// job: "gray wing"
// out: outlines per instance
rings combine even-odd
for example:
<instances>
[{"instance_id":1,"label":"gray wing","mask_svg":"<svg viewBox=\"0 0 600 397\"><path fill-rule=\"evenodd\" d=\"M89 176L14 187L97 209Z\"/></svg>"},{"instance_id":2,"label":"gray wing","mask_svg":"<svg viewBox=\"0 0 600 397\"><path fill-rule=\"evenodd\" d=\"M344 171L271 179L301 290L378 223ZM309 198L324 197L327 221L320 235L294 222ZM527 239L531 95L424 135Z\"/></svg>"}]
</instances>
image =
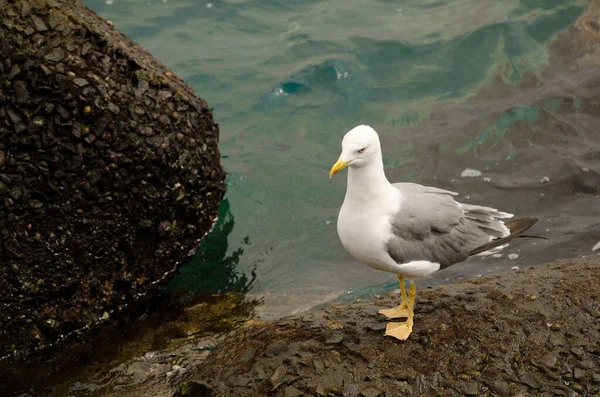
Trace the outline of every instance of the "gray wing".
<instances>
[{"instance_id":1,"label":"gray wing","mask_svg":"<svg viewBox=\"0 0 600 397\"><path fill-rule=\"evenodd\" d=\"M493 239L507 236L510 232L500 219L513 217L511 215L492 208L458 203L453 198L457 193L441 189L409 183L398 183L393 185L401 191L403 198L401 211L391 218L393 236L387 243L388 254L398 263L405 263L416 260L426 260L438 263L443 268L467 259L471 251L487 243Z\"/></svg>"}]
</instances>

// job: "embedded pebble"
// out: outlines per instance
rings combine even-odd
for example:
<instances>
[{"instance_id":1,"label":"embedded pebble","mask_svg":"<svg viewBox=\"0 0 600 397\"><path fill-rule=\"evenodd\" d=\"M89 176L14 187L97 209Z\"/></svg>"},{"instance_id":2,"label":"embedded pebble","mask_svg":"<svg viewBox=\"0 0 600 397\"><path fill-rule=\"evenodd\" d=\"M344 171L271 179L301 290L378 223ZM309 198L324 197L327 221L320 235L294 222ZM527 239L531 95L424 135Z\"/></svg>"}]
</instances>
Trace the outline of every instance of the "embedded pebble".
<instances>
[{"instance_id":1,"label":"embedded pebble","mask_svg":"<svg viewBox=\"0 0 600 397\"><path fill-rule=\"evenodd\" d=\"M554 367L558 359L558 356L556 352L548 352L540 359L540 363L548 367Z\"/></svg>"},{"instance_id":2,"label":"embedded pebble","mask_svg":"<svg viewBox=\"0 0 600 397\"><path fill-rule=\"evenodd\" d=\"M575 347L574 346L571 350L572 353L579 358L583 358L582 357L585 353L583 348L579 346Z\"/></svg>"},{"instance_id":3,"label":"embedded pebble","mask_svg":"<svg viewBox=\"0 0 600 397\"><path fill-rule=\"evenodd\" d=\"M12 66L10 72L8 76L8 79L11 80L17 75L21 72L21 70L19 66L15 64L15 65Z\"/></svg>"},{"instance_id":4,"label":"embedded pebble","mask_svg":"<svg viewBox=\"0 0 600 397\"><path fill-rule=\"evenodd\" d=\"M535 389L539 389L542 385L538 379L531 373L527 371L522 371L519 373L519 377L522 383L523 383L531 388Z\"/></svg>"},{"instance_id":5,"label":"embedded pebble","mask_svg":"<svg viewBox=\"0 0 600 397\"><path fill-rule=\"evenodd\" d=\"M300 397L304 395L305 394L301 391L293 387L286 387L285 391L284 392L284 397Z\"/></svg>"},{"instance_id":6,"label":"embedded pebble","mask_svg":"<svg viewBox=\"0 0 600 397\"><path fill-rule=\"evenodd\" d=\"M363 390L362 389L360 396L363 397L381 397L385 396L385 393L377 389L373 388L368 388Z\"/></svg>"},{"instance_id":7,"label":"embedded pebble","mask_svg":"<svg viewBox=\"0 0 600 397\"><path fill-rule=\"evenodd\" d=\"M279 340L281 341L276 341L270 344L267 348L265 354L268 357L276 357L286 352L289 348L288 344L283 341Z\"/></svg>"},{"instance_id":8,"label":"embedded pebble","mask_svg":"<svg viewBox=\"0 0 600 397\"><path fill-rule=\"evenodd\" d=\"M254 358L256 351L257 350L252 347L248 347L242 355L240 359L240 362L245 363L252 361L253 357Z\"/></svg>"},{"instance_id":9,"label":"embedded pebble","mask_svg":"<svg viewBox=\"0 0 600 397\"><path fill-rule=\"evenodd\" d=\"M31 18L34 23L36 30L39 32L47 31L48 29L44 22L40 18L36 16L32 16L32 18Z\"/></svg>"},{"instance_id":10,"label":"embedded pebble","mask_svg":"<svg viewBox=\"0 0 600 397\"><path fill-rule=\"evenodd\" d=\"M502 397L506 397L510 395L510 387L508 383L501 380L496 380L491 386L490 384L490 388L500 396Z\"/></svg>"},{"instance_id":11,"label":"embedded pebble","mask_svg":"<svg viewBox=\"0 0 600 397\"><path fill-rule=\"evenodd\" d=\"M575 368L573 372L573 377L575 380L579 380L584 377L585 373L585 372L583 369L579 368Z\"/></svg>"},{"instance_id":12,"label":"embedded pebble","mask_svg":"<svg viewBox=\"0 0 600 397\"><path fill-rule=\"evenodd\" d=\"M342 334L336 334L338 335L334 335L326 340L325 344L337 344L341 343L344 339L344 335Z\"/></svg>"},{"instance_id":13,"label":"embedded pebble","mask_svg":"<svg viewBox=\"0 0 600 397\"><path fill-rule=\"evenodd\" d=\"M70 389L71 392L83 392L86 394L91 394L97 390L101 389L102 386L96 384L90 383L79 382L75 382L71 388ZM24 394L24 396L28 396L28 394Z\"/></svg>"},{"instance_id":14,"label":"embedded pebble","mask_svg":"<svg viewBox=\"0 0 600 397\"><path fill-rule=\"evenodd\" d=\"M64 51L60 48L55 48L52 52L45 56L45 60L46 59L52 62L57 62L61 61L64 57L65 55Z\"/></svg>"},{"instance_id":15,"label":"embedded pebble","mask_svg":"<svg viewBox=\"0 0 600 397\"><path fill-rule=\"evenodd\" d=\"M364 327L370 331L378 332L385 331L386 326L385 323L381 322L382 323L370 324Z\"/></svg>"},{"instance_id":16,"label":"embedded pebble","mask_svg":"<svg viewBox=\"0 0 600 397\"><path fill-rule=\"evenodd\" d=\"M17 103L27 103L29 100L29 93L26 84L22 81L16 81L13 83L13 87L17 101Z\"/></svg>"},{"instance_id":17,"label":"embedded pebble","mask_svg":"<svg viewBox=\"0 0 600 397\"><path fill-rule=\"evenodd\" d=\"M345 397L358 397L360 392L360 389L354 384L349 384L344 390L341 394Z\"/></svg>"},{"instance_id":18,"label":"embedded pebble","mask_svg":"<svg viewBox=\"0 0 600 397\"><path fill-rule=\"evenodd\" d=\"M231 386L238 387L245 387L250 383L251 379L247 378L235 377L229 379L229 383Z\"/></svg>"},{"instance_id":19,"label":"embedded pebble","mask_svg":"<svg viewBox=\"0 0 600 397\"><path fill-rule=\"evenodd\" d=\"M287 372L287 365L285 364L280 364L275 370L272 375L270 379L271 384L273 385L277 385L282 381L285 376Z\"/></svg>"},{"instance_id":20,"label":"embedded pebble","mask_svg":"<svg viewBox=\"0 0 600 397\"><path fill-rule=\"evenodd\" d=\"M267 378L265 369L264 368L262 365L260 365L255 368L255 373L256 379L261 380L263 380Z\"/></svg>"},{"instance_id":21,"label":"embedded pebble","mask_svg":"<svg viewBox=\"0 0 600 397\"><path fill-rule=\"evenodd\" d=\"M515 253L511 253L507 255L509 260L514 260L520 257L519 256L519 255Z\"/></svg>"},{"instance_id":22,"label":"embedded pebble","mask_svg":"<svg viewBox=\"0 0 600 397\"><path fill-rule=\"evenodd\" d=\"M370 305L362 308L362 312L371 316L379 317L379 310L384 309L386 308L384 307L372 305Z\"/></svg>"},{"instance_id":23,"label":"embedded pebble","mask_svg":"<svg viewBox=\"0 0 600 397\"><path fill-rule=\"evenodd\" d=\"M319 374L323 373L325 369L323 362L319 359L314 359L313 362L314 368L315 366L315 371Z\"/></svg>"},{"instance_id":24,"label":"embedded pebble","mask_svg":"<svg viewBox=\"0 0 600 397\"><path fill-rule=\"evenodd\" d=\"M593 361L589 360L582 360L577 363L578 366L585 369L592 369L597 368L596 364Z\"/></svg>"},{"instance_id":25,"label":"embedded pebble","mask_svg":"<svg viewBox=\"0 0 600 397\"><path fill-rule=\"evenodd\" d=\"M475 396L479 394L479 385L475 382L466 382L466 383L462 385L461 390L464 395L469 396Z\"/></svg>"},{"instance_id":26,"label":"embedded pebble","mask_svg":"<svg viewBox=\"0 0 600 397\"><path fill-rule=\"evenodd\" d=\"M469 168L467 168L461 172L461 177L465 178L466 177L478 177L482 175L482 172L478 170Z\"/></svg>"},{"instance_id":27,"label":"embedded pebble","mask_svg":"<svg viewBox=\"0 0 600 397\"><path fill-rule=\"evenodd\" d=\"M73 81L75 85L76 85L79 87L83 87L88 85L89 84L87 80L83 78L75 78Z\"/></svg>"}]
</instances>

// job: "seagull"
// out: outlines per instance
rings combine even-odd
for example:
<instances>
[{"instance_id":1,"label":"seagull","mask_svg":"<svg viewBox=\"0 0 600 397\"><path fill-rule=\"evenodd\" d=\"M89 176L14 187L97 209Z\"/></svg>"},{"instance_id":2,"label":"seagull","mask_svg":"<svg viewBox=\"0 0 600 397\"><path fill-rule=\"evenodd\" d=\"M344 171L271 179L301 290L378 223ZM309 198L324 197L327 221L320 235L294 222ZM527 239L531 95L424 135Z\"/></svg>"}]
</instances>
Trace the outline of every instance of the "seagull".
<instances>
[{"instance_id":1,"label":"seagull","mask_svg":"<svg viewBox=\"0 0 600 397\"><path fill-rule=\"evenodd\" d=\"M377 132L368 125L360 125L347 132L342 141L342 153L330 171L330 178L348 166L347 189L337 222L337 231L341 244L356 260L372 268L396 274L400 284L401 304L397 307L378 311L389 319L407 318L405 322L388 322L385 334L405 341L412 332L416 291L415 279L425 278L440 270L463 261L474 255L487 255L498 252L507 246L509 241L520 236L538 221L536 217L525 217L506 222L501 220L512 218L512 214L489 207L461 203L454 200L455 192L413 183L390 183L385 175L380 141ZM406 290L405 279L409 281L409 291Z\"/></svg>"}]
</instances>

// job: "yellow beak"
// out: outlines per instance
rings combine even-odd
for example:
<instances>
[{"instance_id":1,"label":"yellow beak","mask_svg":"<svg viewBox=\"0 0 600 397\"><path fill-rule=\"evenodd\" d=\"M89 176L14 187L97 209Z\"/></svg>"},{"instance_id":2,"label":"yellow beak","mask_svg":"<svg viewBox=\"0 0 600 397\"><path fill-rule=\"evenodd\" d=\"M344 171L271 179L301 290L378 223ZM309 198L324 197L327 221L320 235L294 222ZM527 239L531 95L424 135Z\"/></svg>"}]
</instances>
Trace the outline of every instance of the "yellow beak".
<instances>
[{"instance_id":1,"label":"yellow beak","mask_svg":"<svg viewBox=\"0 0 600 397\"><path fill-rule=\"evenodd\" d=\"M340 157L336 163L333 166L330 171L330 178L336 174L340 171L348 166L350 162L349 161L347 162L343 161L341 157Z\"/></svg>"}]
</instances>

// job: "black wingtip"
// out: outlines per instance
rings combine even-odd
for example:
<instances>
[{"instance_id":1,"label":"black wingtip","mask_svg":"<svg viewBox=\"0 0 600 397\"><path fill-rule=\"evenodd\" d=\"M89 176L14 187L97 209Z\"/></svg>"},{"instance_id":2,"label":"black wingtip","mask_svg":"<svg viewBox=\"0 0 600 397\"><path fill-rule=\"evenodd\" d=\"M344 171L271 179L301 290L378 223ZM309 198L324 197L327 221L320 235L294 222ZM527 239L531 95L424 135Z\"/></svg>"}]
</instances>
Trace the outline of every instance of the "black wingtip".
<instances>
[{"instance_id":1,"label":"black wingtip","mask_svg":"<svg viewBox=\"0 0 600 397\"><path fill-rule=\"evenodd\" d=\"M508 221L504 223L510 230L510 235L506 237L494 240L470 252L470 256L475 255L505 244L516 238L521 237L523 233L533 226L539 219L535 217L528 216ZM543 238L545 237L532 236L531 237Z\"/></svg>"},{"instance_id":2,"label":"black wingtip","mask_svg":"<svg viewBox=\"0 0 600 397\"><path fill-rule=\"evenodd\" d=\"M524 217L505 222L505 226L509 227L510 235L516 234L520 235L535 224L539 219L536 217L527 216L529 217Z\"/></svg>"}]
</instances>

